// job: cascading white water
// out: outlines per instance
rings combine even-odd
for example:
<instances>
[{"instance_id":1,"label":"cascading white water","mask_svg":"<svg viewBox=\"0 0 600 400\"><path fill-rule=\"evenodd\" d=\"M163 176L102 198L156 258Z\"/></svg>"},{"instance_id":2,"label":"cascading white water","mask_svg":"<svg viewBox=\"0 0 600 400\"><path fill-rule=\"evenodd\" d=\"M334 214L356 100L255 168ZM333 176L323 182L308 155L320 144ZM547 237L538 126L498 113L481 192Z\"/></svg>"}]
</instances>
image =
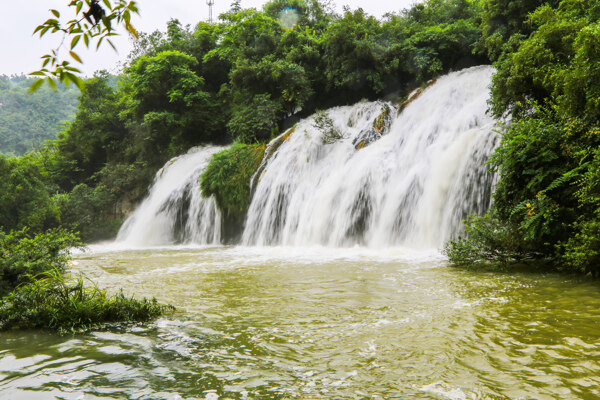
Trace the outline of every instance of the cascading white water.
<instances>
[{"instance_id":1,"label":"cascading white water","mask_svg":"<svg viewBox=\"0 0 600 400\"><path fill-rule=\"evenodd\" d=\"M187 154L171 159L156 175L154 183L147 197L128 218L119 231L116 241L131 246L145 246L166 245L175 243L216 244L220 242L221 236L221 215L213 198L203 198L199 186L199 177L204 170L213 154L225 148L211 146L193 148Z\"/></svg>"},{"instance_id":2,"label":"cascading white water","mask_svg":"<svg viewBox=\"0 0 600 400\"><path fill-rule=\"evenodd\" d=\"M470 213L482 213L489 207L492 175L484 164L496 144L495 121L486 113L493 68L485 66L472 68L444 76L413 99L397 117L395 109L391 109L391 116L383 136L374 127L374 121L389 104L374 102L330 109L327 114L334 126L319 124L314 117L301 121L290 136L277 138L278 147L259 169L242 241L248 245L308 245L347 246L357 244L373 247L404 245L412 247L438 247L462 229L462 220ZM322 134L328 130L335 134Z\"/></svg>"}]
</instances>

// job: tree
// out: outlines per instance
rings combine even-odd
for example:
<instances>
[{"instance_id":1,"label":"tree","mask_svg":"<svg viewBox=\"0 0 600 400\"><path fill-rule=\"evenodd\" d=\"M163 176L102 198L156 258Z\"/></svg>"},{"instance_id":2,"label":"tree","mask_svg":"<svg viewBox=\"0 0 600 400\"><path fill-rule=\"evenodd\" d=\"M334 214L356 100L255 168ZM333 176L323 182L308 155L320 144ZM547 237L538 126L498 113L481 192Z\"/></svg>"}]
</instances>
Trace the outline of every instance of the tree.
<instances>
[{"instance_id":1,"label":"tree","mask_svg":"<svg viewBox=\"0 0 600 400\"><path fill-rule=\"evenodd\" d=\"M353 12L346 11L343 18L332 23L325 31L322 38L323 53L328 89L339 93L346 102L355 101L363 97L379 93L383 90L385 77L388 67L383 61L385 54L385 45L380 24L375 18L366 14L361 8Z\"/></svg>"}]
</instances>

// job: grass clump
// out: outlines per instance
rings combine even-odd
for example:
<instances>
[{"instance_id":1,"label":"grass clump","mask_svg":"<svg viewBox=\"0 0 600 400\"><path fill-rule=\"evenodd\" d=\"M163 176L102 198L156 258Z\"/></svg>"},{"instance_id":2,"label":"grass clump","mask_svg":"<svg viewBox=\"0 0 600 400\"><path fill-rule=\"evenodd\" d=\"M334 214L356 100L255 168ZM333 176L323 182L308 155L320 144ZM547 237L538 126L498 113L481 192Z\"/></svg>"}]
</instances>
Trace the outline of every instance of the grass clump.
<instances>
[{"instance_id":1,"label":"grass clump","mask_svg":"<svg viewBox=\"0 0 600 400\"><path fill-rule=\"evenodd\" d=\"M27 230L4 232L0 229L0 330L13 329L49 329L64 332L82 331L108 323L149 321L175 308L171 306L159 304L155 299L149 300L145 299L139 300L126 296L121 292L112 296L91 282L86 285L82 276L76 278L65 274L71 258L68 249L81 244L78 237L72 233L60 230L52 230L32 236Z\"/></svg>"},{"instance_id":2,"label":"grass clump","mask_svg":"<svg viewBox=\"0 0 600 400\"><path fill-rule=\"evenodd\" d=\"M250 182L251 178L258 168L263 158L266 146L257 144L252 145L237 143L229 148L213 155L208 166L202 175L200 183L203 195L207 197L214 195L218 205L228 219L241 222L246 214L249 205L250 193Z\"/></svg>"},{"instance_id":3,"label":"grass clump","mask_svg":"<svg viewBox=\"0 0 600 400\"><path fill-rule=\"evenodd\" d=\"M174 308L170 306L160 304L154 299L150 300L146 299L139 300L126 296L121 292L113 296L108 295L106 291L98 288L92 283L85 285L83 276L75 278L63 274L56 269L44 272L32 278L30 283L18 287L11 293L0 301L0 330L15 328L22 329L42 328L66 332L83 331L109 323L147 321L157 317Z\"/></svg>"}]
</instances>

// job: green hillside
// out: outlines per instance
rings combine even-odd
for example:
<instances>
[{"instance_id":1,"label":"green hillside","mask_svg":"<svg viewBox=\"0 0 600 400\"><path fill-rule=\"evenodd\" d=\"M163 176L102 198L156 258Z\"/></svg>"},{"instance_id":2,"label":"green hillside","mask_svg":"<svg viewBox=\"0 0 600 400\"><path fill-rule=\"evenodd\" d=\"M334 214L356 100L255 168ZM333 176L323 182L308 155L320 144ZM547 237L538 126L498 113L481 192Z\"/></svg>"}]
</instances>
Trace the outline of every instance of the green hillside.
<instances>
[{"instance_id":1,"label":"green hillside","mask_svg":"<svg viewBox=\"0 0 600 400\"><path fill-rule=\"evenodd\" d=\"M31 94L28 89L34 79L28 79L23 76L10 76L0 75L0 152L20 155L40 147L47 140L56 139L58 133L62 128L65 121L70 121L74 118L78 102L77 97L80 91L74 86L66 87L58 84L58 90L54 91L48 87L44 87Z\"/></svg>"}]
</instances>

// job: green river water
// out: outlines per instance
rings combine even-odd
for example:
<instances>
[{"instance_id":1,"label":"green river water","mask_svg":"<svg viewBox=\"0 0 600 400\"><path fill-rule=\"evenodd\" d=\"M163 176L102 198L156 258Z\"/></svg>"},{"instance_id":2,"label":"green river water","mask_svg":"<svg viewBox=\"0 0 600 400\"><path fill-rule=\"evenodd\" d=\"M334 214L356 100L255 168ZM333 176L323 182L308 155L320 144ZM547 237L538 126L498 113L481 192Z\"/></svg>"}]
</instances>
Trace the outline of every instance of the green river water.
<instances>
[{"instance_id":1,"label":"green river water","mask_svg":"<svg viewBox=\"0 0 600 400\"><path fill-rule=\"evenodd\" d=\"M179 308L174 314L150 324L110 328L106 331L64 336L41 332L0 332L0 399L343 399L600 399L600 283L589 278L537 273L496 273L450 268L438 254L390 250L215 247L115 251L95 250L75 256L74 270L83 272L102 287L142 296L154 296Z\"/></svg>"}]
</instances>

